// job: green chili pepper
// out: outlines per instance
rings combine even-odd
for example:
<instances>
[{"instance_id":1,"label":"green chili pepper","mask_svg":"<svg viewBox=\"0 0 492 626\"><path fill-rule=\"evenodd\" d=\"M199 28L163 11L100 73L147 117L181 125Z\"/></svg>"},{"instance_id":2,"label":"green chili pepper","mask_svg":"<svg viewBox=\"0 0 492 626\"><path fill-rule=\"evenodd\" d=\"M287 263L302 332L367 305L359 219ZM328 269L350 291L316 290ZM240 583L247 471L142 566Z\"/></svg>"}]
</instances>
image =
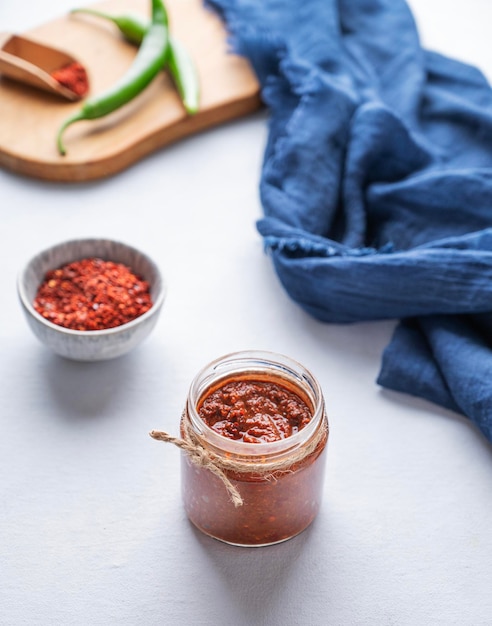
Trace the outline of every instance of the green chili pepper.
<instances>
[{"instance_id":1,"label":"green chili pepper","mask_svg":"<svg viewBox=\"0 0 492 626\"><path fill-rule=\"evenodd\" d=\"M169 50L167 62L169 71L177 89L187 113L193 116L199 109L199 81L195 66L185 47L177 41L174 37L170 36L169 41ZM124 14L115 16L103 12L90 9L81 8L72 10L71 13L88 13L113 22L127 41L136 45L140 44L149 26L148 22L138 15Z\"/></svg>"},{"instance_id":2,"label":"green chili pepper","mask_svg":"<svg viewBox=\"0 0 492 626\"><path fill-rule=\"evenodd\" d=\"M142 40L142 44L139 49L134 61L127 72L112 88L100 95L87 100L76 114L65 121L58 132L57 141L58 150L62 155L67 154L62 139L62 135L68 126L80 120L93 120L104 116L118 109L129 102L143 91L157 75L167 60L169 39L168 34L168 20L167 13L162 0L152 0L152 21Z\"/></svg>"},{"instance_id":3,"label":"green chili pepper","mask_svg":"<svg viewBox=\"0 0 492 626\"><path fill-rule=\"evenodd\" d=\"M199 82L195 66L185 47L178 41L170 36L170 41L168 61L168 65L170 73L183 103L185 109L188 114L193 115L198 111L200 94L199 89Z\"/></svg>"}]
</instances>

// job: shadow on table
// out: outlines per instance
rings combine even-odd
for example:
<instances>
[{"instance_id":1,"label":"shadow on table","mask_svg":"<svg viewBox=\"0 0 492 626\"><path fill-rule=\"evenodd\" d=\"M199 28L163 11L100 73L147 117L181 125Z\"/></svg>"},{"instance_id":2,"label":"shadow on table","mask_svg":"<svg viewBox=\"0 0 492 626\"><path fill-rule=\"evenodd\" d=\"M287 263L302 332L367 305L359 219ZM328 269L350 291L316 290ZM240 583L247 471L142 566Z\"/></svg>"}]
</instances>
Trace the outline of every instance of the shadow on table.
<instances>
[{"instance_id":1,"label":"shadow on table","mask_svg":"<svg viewBox=\"0 0 492 626\"><path fill-rule=\"evenodd\" d=\"M120 408L131 406L151 383L150 376L145 374L147 367L138 350L127 355L107 361L93 362L76 362L51 354L45 361L42 368L46 389L57 412L66 419L84 419L101 416Z\"/></svg>"},{"instance_id":2,"label":"shadow on table","mask_svg":"<svg viewBox=\"0 0 492 626\"><path fill-rule=\"evenodd\" d=\"M427 420L431 419L437 422L444 421L452 421L459 425L464 429L466 437L476 440L479 446L488 457L492 460L492 443L485 438L476 424L464 415L447 409L424 399L407 394L387 389L381 388L378 395L387 402L395 405L402 409L409 409L412 413L412 419L423 419Z\"/></svg>"},{"instance_id":3,"label":"shadow on table","mask_svg":"<svg viewBox=\"0 0 492 626\"><path fill-rule=\"evenodd\" d=\"M293 594L301 578L303 588L312 584L312 588L316 590L318 574L316 563L319 559L324 560L324 555L320 554L320 542L319 531L321 526L315 521L305 531L290 540L270 546L248 548L232 546L206 536L190 523L197 541L208 559L216 577L222 579L224 592L234 606L238 614L242 614L248 624L263 624L268 617L285 613L285 608L296 604Z\"/></svg>"}]
</instances>

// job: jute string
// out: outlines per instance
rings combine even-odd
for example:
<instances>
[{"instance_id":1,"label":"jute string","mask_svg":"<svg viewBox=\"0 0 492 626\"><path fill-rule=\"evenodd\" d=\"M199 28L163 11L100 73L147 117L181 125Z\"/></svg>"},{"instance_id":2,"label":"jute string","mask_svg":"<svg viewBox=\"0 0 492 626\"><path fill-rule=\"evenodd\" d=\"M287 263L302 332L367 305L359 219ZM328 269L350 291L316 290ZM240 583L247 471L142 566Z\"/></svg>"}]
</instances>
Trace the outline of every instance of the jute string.
<instances>
[{"instance_id":1,"label":"jute string","mask_svg":"<svg viewBox=\"0 0 492 626\"><path fill-rule=\"evenodd\" d=\"M289 472L294 465L314 452L318 446L326 437L328 433L327 419L323 417L322 423L306 446L301 447L286 458L267 464L260 462L243 461L239 459L229 459L218 456L211 451L206 449L192 430L190 420L186 409L182 415L182 427L183 439L173 436L164 431L153 430L149 433L151 437L157 440L173 444L184 451L191 462L200 467L209 470L222 481L235 507L242 506L244 502L238 489L227 476L226 472L255 474L267 480L276 478L277 474Z\"/></svg>"}]
</instances>

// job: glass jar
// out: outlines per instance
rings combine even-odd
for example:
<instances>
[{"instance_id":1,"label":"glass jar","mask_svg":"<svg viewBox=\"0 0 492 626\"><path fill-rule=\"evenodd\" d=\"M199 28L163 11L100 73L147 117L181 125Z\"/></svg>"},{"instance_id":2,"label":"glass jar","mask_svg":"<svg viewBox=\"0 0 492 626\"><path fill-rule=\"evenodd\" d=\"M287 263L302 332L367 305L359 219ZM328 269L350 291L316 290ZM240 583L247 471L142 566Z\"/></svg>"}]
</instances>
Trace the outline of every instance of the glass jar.
<instances>
[{"instance_id":1,"label":"glass jar","mask_svg":"<svg viewBox=\"0 0 492 626\"><path fill-rule=\"evenodd\" d=\"M263 546L282 542L300 533L310 525L318 512L321 500L328 433L328 425L322 393L317 381L302 365L283 355L257 351L246 351L228 355L218 359L201 370L191 384L181 424L181 436L213 464L212 470L187 452L182 453L182 492L185 510L191 522L205 534L230 544L241 546ZM300 430L280 440L263 443L248 443L231 439L213 430L199 415L198 408L209 394L230 381L263 381L276 384L294 393L307 404L311 418Z\"/></svg>"}]
</instances>

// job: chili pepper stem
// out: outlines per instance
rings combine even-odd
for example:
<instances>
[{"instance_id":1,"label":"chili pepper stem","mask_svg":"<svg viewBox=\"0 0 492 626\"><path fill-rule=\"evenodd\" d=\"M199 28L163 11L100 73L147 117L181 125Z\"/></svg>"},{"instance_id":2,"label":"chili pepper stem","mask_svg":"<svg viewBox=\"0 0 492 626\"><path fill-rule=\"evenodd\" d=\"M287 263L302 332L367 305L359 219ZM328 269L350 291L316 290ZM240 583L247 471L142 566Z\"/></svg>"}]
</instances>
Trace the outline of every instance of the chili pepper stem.
<instances>
[{"instance_id":1,"label":"chili pepper stem","mask_svg":"<svg viewBox=\"0 0 492 626\"><path fill-rule=\"evenodd\" d=\"M58 132L57 137L57 145L58 151L61 156L66 156L66 150L63 141L63 134L67 127L76 122L85 119L85 117L82 111L79 111L78 113L69 118L63 123Z\"/></svg>"},{"instance_id":2,"label":"chili pepper stem","mask_svg":"<svg viewBox=\"0 0 492 626\"><path fill-rule=\"evenodd\" d=\"M137 15L111 15L102 11L88 8L75 8L70 11L71 14L86 14L101 18L110 21L116 26L127 41L136 45L140 45L151 22ZM167 16L165 22L167 25Z\"/></svg>"},{"instance_id":3,"label":"chili pepper stem","mask_svg":"<svg viewBox=\"0 0 492 626\"><path fill-rule=\"evenodd\" d=\"M70 10L70 14L83 13L93 15L98 17L107 18L107 14L97 10L88 8L77 8Z\"/></svg>"}]
</instances>

